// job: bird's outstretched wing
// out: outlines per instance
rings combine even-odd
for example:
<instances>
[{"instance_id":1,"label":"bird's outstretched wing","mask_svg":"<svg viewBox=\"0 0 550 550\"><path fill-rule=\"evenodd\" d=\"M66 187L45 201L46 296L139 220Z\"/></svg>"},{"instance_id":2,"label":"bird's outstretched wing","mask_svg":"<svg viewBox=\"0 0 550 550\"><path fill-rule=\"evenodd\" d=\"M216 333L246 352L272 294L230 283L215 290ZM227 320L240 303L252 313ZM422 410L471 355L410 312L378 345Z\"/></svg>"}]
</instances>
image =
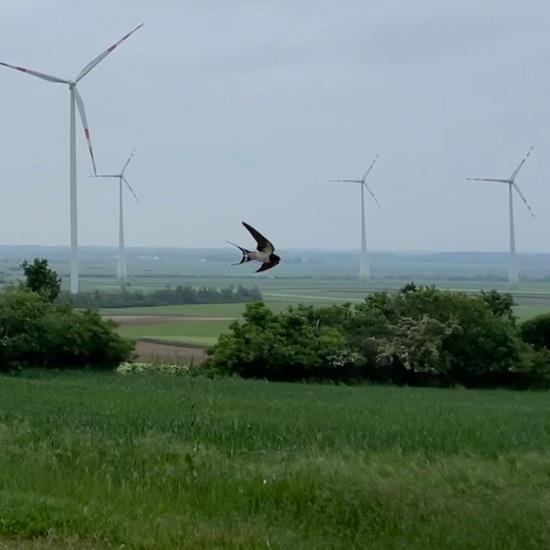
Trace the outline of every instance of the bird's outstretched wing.
<instances>
[{"instance_id":1,"label":"bird's outstretched wing","mask_svg":"<svg viewBox=\"0 0 550 550\"><path fill-rule=\"evenodd\" d=\"M262 263L262 265L254 272L256 273L260 272L265 271L277 265L275 262L270 262L268 263Z\"/></svg>"},{"instance_id":2,"label":"bird's outstretched wing","mask_svg":"<svg viewBox=\"0 0 550 550\"><path fill-rule=\"evenodd\" d=\"M245 222L243 220L242 223L244 226L251 234L257 243L257 251L270 254L274 252L275 248L272 243L259 232L254 228Z\"/></svg>"}]
</instances>

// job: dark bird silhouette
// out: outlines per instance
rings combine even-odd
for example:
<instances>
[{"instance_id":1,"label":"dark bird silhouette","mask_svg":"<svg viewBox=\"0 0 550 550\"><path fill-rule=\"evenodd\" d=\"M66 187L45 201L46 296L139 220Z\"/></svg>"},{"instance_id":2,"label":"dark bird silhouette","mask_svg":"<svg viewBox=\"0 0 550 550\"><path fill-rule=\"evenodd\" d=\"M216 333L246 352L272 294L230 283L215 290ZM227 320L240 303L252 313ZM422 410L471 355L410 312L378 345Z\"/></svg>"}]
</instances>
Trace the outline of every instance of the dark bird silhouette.
<instances>
[{"instance_id":1,"label":"dark bird silhouette","mask_svg":"<svg viewBox=\"0 0 550 550\"><path fill-rule=\"evenodd\" d=\"M277 265L282 260L278 255L274 254L275 248L271 242L258 231L242 220L243 225L251 234L257 243L256 251L249 250L229 241L225 241L238 248L242 253L242 258L240 262L230 265L239 265L253 260L261 263L262 265L255 271L256 273L265 271Z\"/></svg>"}]
</instances>

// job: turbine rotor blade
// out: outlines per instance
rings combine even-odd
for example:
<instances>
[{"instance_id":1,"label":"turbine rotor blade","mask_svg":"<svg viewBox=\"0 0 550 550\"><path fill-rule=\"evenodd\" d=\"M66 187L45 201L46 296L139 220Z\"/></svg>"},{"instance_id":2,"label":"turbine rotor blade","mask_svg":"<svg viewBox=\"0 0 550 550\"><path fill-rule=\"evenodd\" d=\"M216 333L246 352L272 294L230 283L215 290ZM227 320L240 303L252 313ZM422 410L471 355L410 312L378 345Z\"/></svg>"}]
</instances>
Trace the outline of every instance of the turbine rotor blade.
<instances>
[{"instance_id":1,"label":"turbine rotor blade","mask_svg":"<svg viewBox=\"0 0 550 550\"><path fill-rule=\"evenodd\" d=\"M359 183L363 183L363 181L362 180L348 179L337 179L335 180L329 180L332 182L348 182Z\"/></svg>"},{"instance_id":2,"label":"turbine rotor blade","mask_svg":"<svg viewBox=\"0 0 550 550\"><path fill-rule=\"evenodd\" d=\"M97 175L96 165L92 145L89 128L87 120L83 101L75 85L73 89L77 107L79 112L85 135L91 159L94 172L94 175Z\"/></svg>"},{"instance_id":3,"label":"turbine rotor blade","mask_svg":"<svg viewBox=\"0 0 550 550\"><path fill-rule=\"evenodd\" d=\"M534 219L535 217L535 216L532 210L525 197L519 188L515 183L516 182L512 182L511 184L516 190L528 209L531 214Z\"/></svg>"},{"instance_id":4,"label":"turbine rotor blade","mask_svg":"<svg viewBox=\"0 0 550 550\"><path fill-rule=\"evenodd\" d=\"M362 179L362 182L364 182L372 169L377 160L379 155L378 156L377 154L372 163L368 169L365 173Z\"/></svg>"},{"instance_id":5,"label":"turbine rotor blade","mask_svg":"<svg viewBox=\"0 0 550 550\"><path fill-rule=\"evenodd\" d=\"M111 174L113 175L107 174L101 174L97 175L93 175L90 177L103 178L119 178L120 176L121 175Z\"/></svg>"},{"instance_id":6,"label":"turbine rotor blade","mask_svg":"<svg viewBox=\"0 0 550 550\"><path fill-rule=\"evenodd\" d=\"M506 179L486 178L465 178L466 180L471 181L477 181L494 182L507 183L511 183L511 180Z\"/></svg>"},{"instance_id":7,"label":"turbine rotor blade","mask_svg":"<svg viewBox=\"0 0 550 550\"><path fill-rule=\"evenodd\" d=\"M76 76L75 82L79 81L85 76L96 66L108 55L135 32L145 24L141 22L141 24L127 34L108 48L97 57L85 66L77 77Z\"/></svg>"},{"instance_id":8,"label":"turbine rotor blade","mask_svg":"<svg viewBox=\"0 0 550 550\"><path fill-rule=\"evenodd\" d=\"M39 78L50 82L59 83L70 84L70 81L53 76L42 73L28 69L23 67L12 65L2 62L0 62L0 66L4 66Z\"/></svg>"},{"instance_id":9,"label":"turbine rotor blade","mask_svg":"<svg viewBox=\"0 0 550 550\"><path fill-rule=\"evenodd\" d=\"M129 183L124 176L120 176L122 179L126 184L129 189L133 195L137 202L139 202L139 200L133 190Z\"/></svg>"},{"instance_id":10,"label":"turbine rotor blade","mask_svg":"<svg viewBox=\"0 0 550 550\"><path fill-rule=\"evenodd\" d=\"M366 182L363 182L363 184L366 188L378 206L381 207L381 206L374 194Z\"/></svg>"},{"instance_id":11,"label":"turbine rotor blade","mask_svg":"<svg viewBox=\"0 0 550 550\"><path fill-rule=\"evenodd\" d=\"M526 155L520 163L514 172L511 174L510 179L513 182L515 178L526 161L534 148L534 146L532 146Z\"/></svg>"},{"instance_id":12,"label":"turbine rotor blade","mask_svg":"<svg viewBox=\"0 0 550 550\"><path fill-rule=\"evenodd\" d=\"M124 165L121 171L120 175L122 176L124 173L134 154L136 150L137 149L134 149L131 154L130 156Z\"/></svg>"}]
</instances>

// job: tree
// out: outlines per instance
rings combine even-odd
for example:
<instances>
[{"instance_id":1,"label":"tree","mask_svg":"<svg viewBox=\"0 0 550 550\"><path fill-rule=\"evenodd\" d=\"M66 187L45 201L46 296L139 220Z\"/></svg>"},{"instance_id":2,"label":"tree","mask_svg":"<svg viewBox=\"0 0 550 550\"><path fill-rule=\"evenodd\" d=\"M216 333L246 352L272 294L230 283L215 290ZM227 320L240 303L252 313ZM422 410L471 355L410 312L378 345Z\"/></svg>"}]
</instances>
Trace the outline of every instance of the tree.
<instances>
[{"instance_id":1,"label":"tree","mask_svg":"<svg viewBox=\"0 0 550 550\"><path fill-rule=\"evenodd\" d=\"M326 326L322 326L310 317L311 308L300 307L296 309L292 308L275 315L264 303L247 304L243 322L234 322L230 327L231 332L220 336L218 343L208 351L206 367L228 374L237 374L245 378L260 378L277 381L322 380L350 380L357 377L362 362L361 356L353 351L347 343L344 334L337 329Z\"/></svg>"},{"instance_id":2,"label":"tree","mask_svg":"<svg viewBox=\"0 0 550 550\"><path fill-rule=\"evenodd\" d=\"M82 312L76 311L72 304L57 305L53 303L59 291L59 278L55 272L48 268L46 260L36 259L32 265L25 261L22 265L27 277L26 283L8 286L0 295L0 372L23 368L91 368L112 369L117 367L121 362L131 360L133 356L134 342L123 337L115 330L116 324L112 321L102 318L98 311L89 309Z\"/></svg>"},{"instance_id":3,"label":"tree","mask_svg":"<svg viewBox=\"0 0 550 550\"><path fill-rule=\"evenodd\" d=\"M391 349L398 351L393 356L392 368L402 372L409 371L405 379L411 384L411 373L418 372L420 378L425 378L425 372L432 372L430 379L438 378L440 383L446 385L458 383L468 386L505 385L507 376L521 360L521 342L514 325L514 318L509 313L511 307L508 298L500 295L495 291L489 294L474 295L437 289L433 286L420 286L408 285L396 294L376 293L366 298L364 303L357 307L356 330L365 338L373 338L378 354L383 353L385 366L390 364L388 354Z\"/></svg>"},{"instance_id":4,"label":"tree","mask_svg":"<svg viewBox=\"0 0 550 550\"><path fill-rule=\"evenodd\" d=\"M417 286L412 282L396 293L376 292L354 307L348 304L318 308L301 305L276 314L263 303L248 305L242 322L233 323L228 334L222 335L216 345L208 351L207 365L222 373L273 380L328 380L348 382L362 380L384 383L449 386L460 384L469 387L510 387L521 388L550 387L550 347L550 315L536 323L522 325L522 333L526 341L522 341L513 312L512 296L494 291L474 295L437 289L433 286Z\"/></svg>"},{"instance_id":5,"label":"tree","mask_svg":"<svg viewBox=\"0 0 550 550\"><path fill-rule=\"evenodd\" d=\"M40 336L38 326L40 319L44 317L51 306L42 295L24 288L8 287L0 296L0 372L9 370L20 366L38 352Z\"/></svg>"},{"instance_id":6,"label":"tree","mask_svg":"<svg viewBox=\"0 0 550 550\"><path fill-rule=\"evenodd\" d=\"M514 312L513 307L516 305L513 297L510 293L500 293L494 289L488 292L482 290L480 293L480 297L490 308L494 315L501 317L509 321L515 326L517 318Z\"/></svg>"},{"instance_id":7,"label":"tree","mask_svg":"<svg viewBox=\"0 0 550 550\"><path fill-rule=\"evenodd\" d=\"M520 333L523 340L532 345L538 350L545 348L550 350L550 313L545 313L536 316L523 322L520 326Z\"/></svg>"},{"instance_id":8,"label":"tree","mask_svg":"<svg viewBox=\"0 0 550 550\"><path fill-rule=\"evenodd\" d=\"M35 258L32 264L25 260L20 266L23 271L26 280L24 286L30 290L38 293L45 297L48 301L53 303L59 295L61 290L61 279L55 271L49 268L47 259L43 258Z\"/></svg>"}]
</instances>

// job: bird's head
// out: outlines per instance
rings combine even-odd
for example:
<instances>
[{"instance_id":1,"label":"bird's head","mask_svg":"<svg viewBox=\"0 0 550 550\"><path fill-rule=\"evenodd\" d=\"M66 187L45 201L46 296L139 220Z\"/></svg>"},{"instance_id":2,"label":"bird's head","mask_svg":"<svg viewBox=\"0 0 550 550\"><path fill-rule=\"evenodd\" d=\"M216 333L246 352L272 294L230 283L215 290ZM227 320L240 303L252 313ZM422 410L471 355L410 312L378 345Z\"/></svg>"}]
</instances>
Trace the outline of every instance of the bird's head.
<instances>
[{"instance_id":1,"label":"bird's head","mask_svg":"<svg viewBox=\"0 0 550 550\"><path fill-rule=\"evenodd\" d=\"M277 255L272 253L269 258L271 263L278 264L281 260L281 258Z\"/></svg>"}]
</instances>

